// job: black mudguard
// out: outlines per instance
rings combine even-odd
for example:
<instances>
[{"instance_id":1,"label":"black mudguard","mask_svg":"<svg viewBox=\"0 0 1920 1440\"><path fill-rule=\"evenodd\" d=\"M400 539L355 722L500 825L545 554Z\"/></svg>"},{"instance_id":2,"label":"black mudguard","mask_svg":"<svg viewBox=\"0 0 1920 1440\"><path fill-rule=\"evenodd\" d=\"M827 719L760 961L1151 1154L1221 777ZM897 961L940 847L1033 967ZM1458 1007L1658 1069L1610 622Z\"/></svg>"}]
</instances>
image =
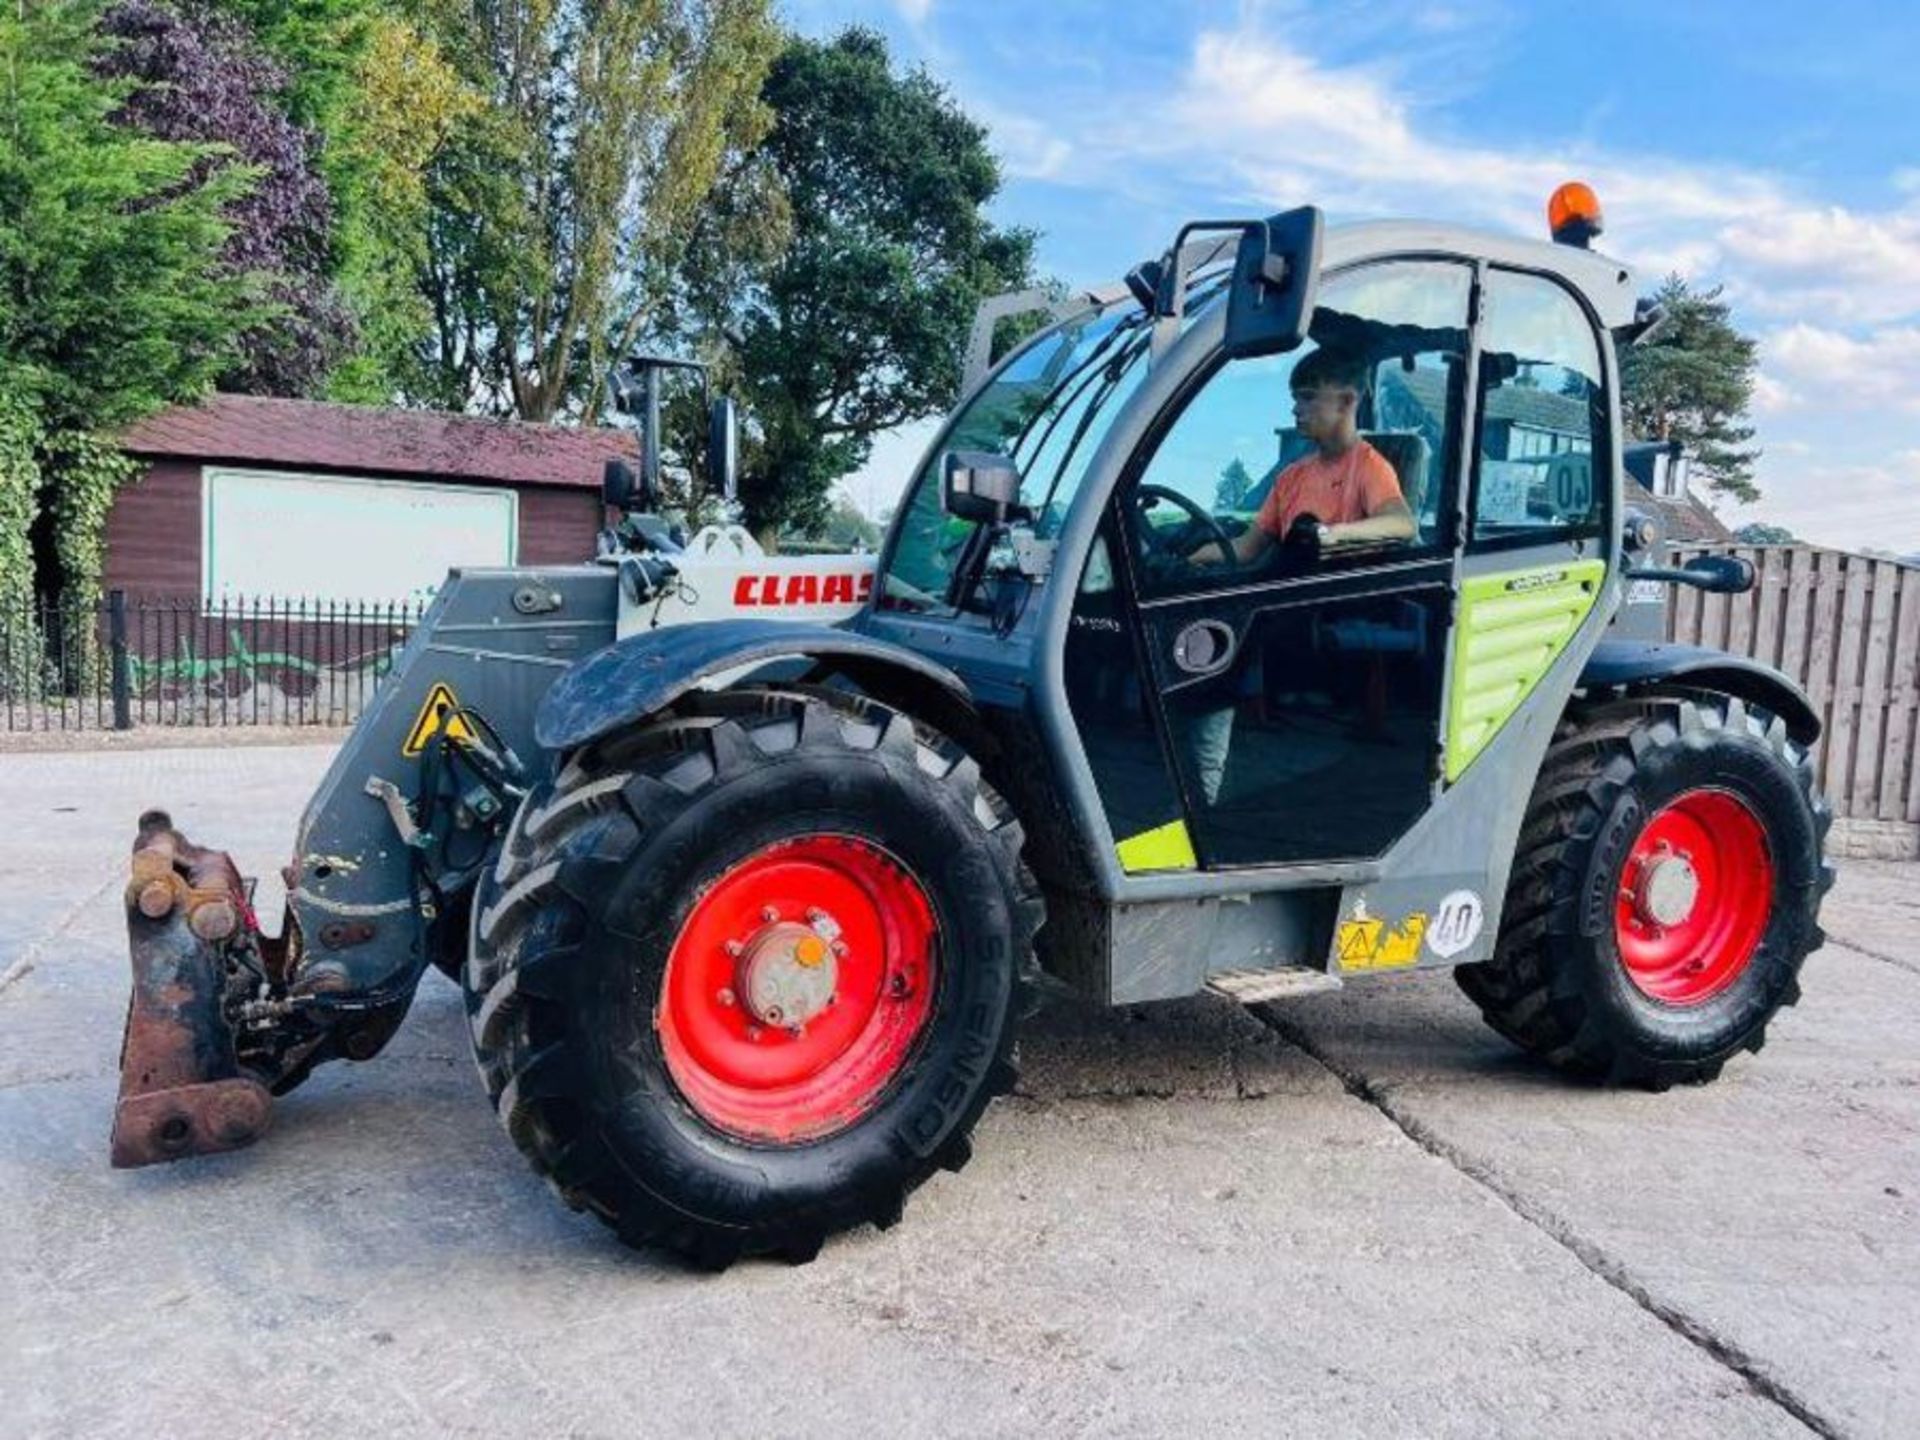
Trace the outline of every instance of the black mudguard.
<instances>
[{"instance_id":1,"label":"black mudguard","mask_svg":"<svg viewBox=\"0 0 1920 1440\"><path fill-rule=\"evenodd\" d=\"M1703 647L1626 639L1606 639L1597 644L1583 671L1580 683L1586 689L1630 690L1671 682L1730 695L1757 705L1781 717L1794 741L1807 747L1818 739L1822 728L1819 716L1803 690L1781 673L1754 660Z\"/></svg>"},{"instance_id":2,"label":"black mudguard","mask_svg":"<svg viewBox=\"0 0 1920 1440\"><path fill-rule=\"evenodd\" d=\"M565 752L595 741L636 720L656 713L715 674L790 659L810 660L860 679L861 671L900 671L922 685L930 683L962 705L972 705L966 684L950 670L905 647L842 628L744 618L662 629L629 636L590 656L565 673L545 694L535 718L536 741L549 752Z\"/></svg>"}]
</instances>

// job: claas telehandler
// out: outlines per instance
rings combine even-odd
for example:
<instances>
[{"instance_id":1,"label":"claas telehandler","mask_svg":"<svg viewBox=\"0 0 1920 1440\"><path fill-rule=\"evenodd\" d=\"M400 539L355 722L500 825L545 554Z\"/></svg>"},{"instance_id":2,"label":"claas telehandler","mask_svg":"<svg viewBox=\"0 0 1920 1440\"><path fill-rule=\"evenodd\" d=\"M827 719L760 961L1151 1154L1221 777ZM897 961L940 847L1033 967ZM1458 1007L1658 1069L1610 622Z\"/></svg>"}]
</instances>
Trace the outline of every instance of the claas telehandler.
<instances>
[{"instance_id":1,"label":"claas telehandler","mask_svg":"<svg viewBox=\"0 0 1920 1440\"><path fill-rule=\"evenodd\" d=\"M609 485L630 514L594 564L452 572L299 820L280 934L263 931L234 862L181 836L159 810L141 817L127 898L134 981L111 1154L124 1167L244 1146L264 1132L272 1103L326 1061L378 1055L432 967L458 980L485 1094L536 1172L632 1245L669 1247L712 1267L755 1253L806 1260L836 1231L895 1221L918 1184L965 1163L983 1107L1015 1082L1015 1027L1048 990L1120 1007L1210 992L1253 1006L1390 973L1448 967L1497 1032L1568 1074L1656 1089L1711 1080L1793 1002L1831 873L1809 755L1820 727L1804 694L1770 668L1625 626L1629 593L1747 589L1752 567L1728 555L1668 564L1655 524L1623 494L1619 351L1660 323L1623 266L1594 249L1600 207L1576 184L1553 197L1553 244L1406 221L1328 227L1312 207L1249 221L1195 222L1119 284L1082 294L997 297L975 319L962 398L909 485L880 555L796 572L748 547L730 552L723 610L673 624L675 588L698 563L644 482ZM707 469L724 484L734 465L732 407L718 400ZM995 327L1038 308L1044 322L990 366Z\"/></svg>"}]
</instances>

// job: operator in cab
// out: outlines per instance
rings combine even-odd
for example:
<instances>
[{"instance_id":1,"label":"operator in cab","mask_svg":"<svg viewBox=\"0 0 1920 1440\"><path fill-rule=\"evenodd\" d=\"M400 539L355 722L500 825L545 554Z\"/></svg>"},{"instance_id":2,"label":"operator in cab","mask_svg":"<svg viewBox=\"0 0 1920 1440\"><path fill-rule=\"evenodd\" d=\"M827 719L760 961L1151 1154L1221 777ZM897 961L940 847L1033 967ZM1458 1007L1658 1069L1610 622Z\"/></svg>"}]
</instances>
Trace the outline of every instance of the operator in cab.
<instances>
[{"instance_id":1,"label":"operator in cab","mask_svg":"<svg viewBox=\"0 0 1920 1440\"><path fill-rule=\"evenodd\" d=\"M1257 562L1276 544L1292 541L1316 551L1354 545L1412 541L1417 528L1392 465L1358 433L1359 408L1370 379L1366 361L1333 348L1322 348L1305 357L1295 368L1291 380L1295 430L1316 449L1278 473L1252 524L1234 540L1234 561L1243 566ZM1190 558L1196 563L1217 563L1225 558L1216 545L1198 548Z\"/></svg>"}]
</instances>

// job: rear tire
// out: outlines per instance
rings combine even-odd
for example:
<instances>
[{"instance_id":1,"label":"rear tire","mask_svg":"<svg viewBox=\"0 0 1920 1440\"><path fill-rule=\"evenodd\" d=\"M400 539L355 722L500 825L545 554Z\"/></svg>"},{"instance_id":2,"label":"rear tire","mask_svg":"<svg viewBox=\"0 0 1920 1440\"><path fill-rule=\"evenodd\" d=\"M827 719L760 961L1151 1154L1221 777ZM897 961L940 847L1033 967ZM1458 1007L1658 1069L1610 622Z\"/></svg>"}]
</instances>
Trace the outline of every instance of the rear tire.
<instances>
[{"instance_id":1,"label":"rear tire","mask_svg":"<svg viewBox=\"0 0 1920 1440\"><path fill-rule=\"evenodd\" d=\"M1543 765L1519 839L1494 958L1454 971L1459 984L1497 1032L1562 1070L1612 1083L1663 1089L1677 1082L1708 1082L1740 1050L1759 1051L1774 1013L1798 1000L1801 962L1824 941L1816 914L1834 873L1821 852L1831 813L1814 788L1810 759L1778 718L1730 697L1702 694L1624 702L1579 716L1562 728Z\"/></svg>"},{"instance_id":2,"label":"rear tire","mask_svg":"<svg viewBox=\"0 0 1920 1440\"><path fill-rule=\"evenodd\" d=\"M1020 859L1021 829L965 753L902 714L849 697L748 690L705 696L568 760L555 781L530 795L477 894L466 989L476 1061L508 1134L569 1205L593 1211L630 1246L667 1246L710 1268L756 1253L810 1260L826 1237L865 1222L891 1225L909 1193L939 1168L959 1169L969 1155L968 1135L991 1096L1009 1088L1022 974L1042 914L1036 885ZM770 1025L764 1008L745 1014L747 972L728 969L740 951L818 965L821 946L794 914L823 915L816 905L838 906L850 947L834 944L836 989L801 1026ZM765 883L767 925L721 947L729 916L715 912ZM927 955L903 995L899 954L916 946ZM793 1072L775 1086L758 1069L768 1062ZM876 947L895 958L860 970Z\"/></svg>"}]
</instances>

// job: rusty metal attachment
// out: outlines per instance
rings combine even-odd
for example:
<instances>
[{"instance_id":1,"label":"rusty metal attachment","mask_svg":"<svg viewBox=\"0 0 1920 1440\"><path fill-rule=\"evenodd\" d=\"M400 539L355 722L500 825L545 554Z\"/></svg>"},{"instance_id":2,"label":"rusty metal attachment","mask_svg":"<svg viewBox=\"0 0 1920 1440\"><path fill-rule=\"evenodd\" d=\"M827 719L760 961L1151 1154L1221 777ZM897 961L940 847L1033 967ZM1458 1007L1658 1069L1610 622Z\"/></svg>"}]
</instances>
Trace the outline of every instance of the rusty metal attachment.
<instances>
[{"instance_id":1,"label":"rusty metal attachment","mask_svg":"<svg viewBox=\"0 0 1920 1440\"><path fill-rule=\"evenodd\" d=\"M251 941L258 929L243 881L226 853L197 847L176 831L166 813L152 810L140 818L126 894L133 986L122 1051L120 1088L111 1141L112 1165L127 1168L242 1147L256 1140L270 1124L271 1096L264 1083L241 1070L226 1013L230 946Z\"/></svg>"}]
</instances>

